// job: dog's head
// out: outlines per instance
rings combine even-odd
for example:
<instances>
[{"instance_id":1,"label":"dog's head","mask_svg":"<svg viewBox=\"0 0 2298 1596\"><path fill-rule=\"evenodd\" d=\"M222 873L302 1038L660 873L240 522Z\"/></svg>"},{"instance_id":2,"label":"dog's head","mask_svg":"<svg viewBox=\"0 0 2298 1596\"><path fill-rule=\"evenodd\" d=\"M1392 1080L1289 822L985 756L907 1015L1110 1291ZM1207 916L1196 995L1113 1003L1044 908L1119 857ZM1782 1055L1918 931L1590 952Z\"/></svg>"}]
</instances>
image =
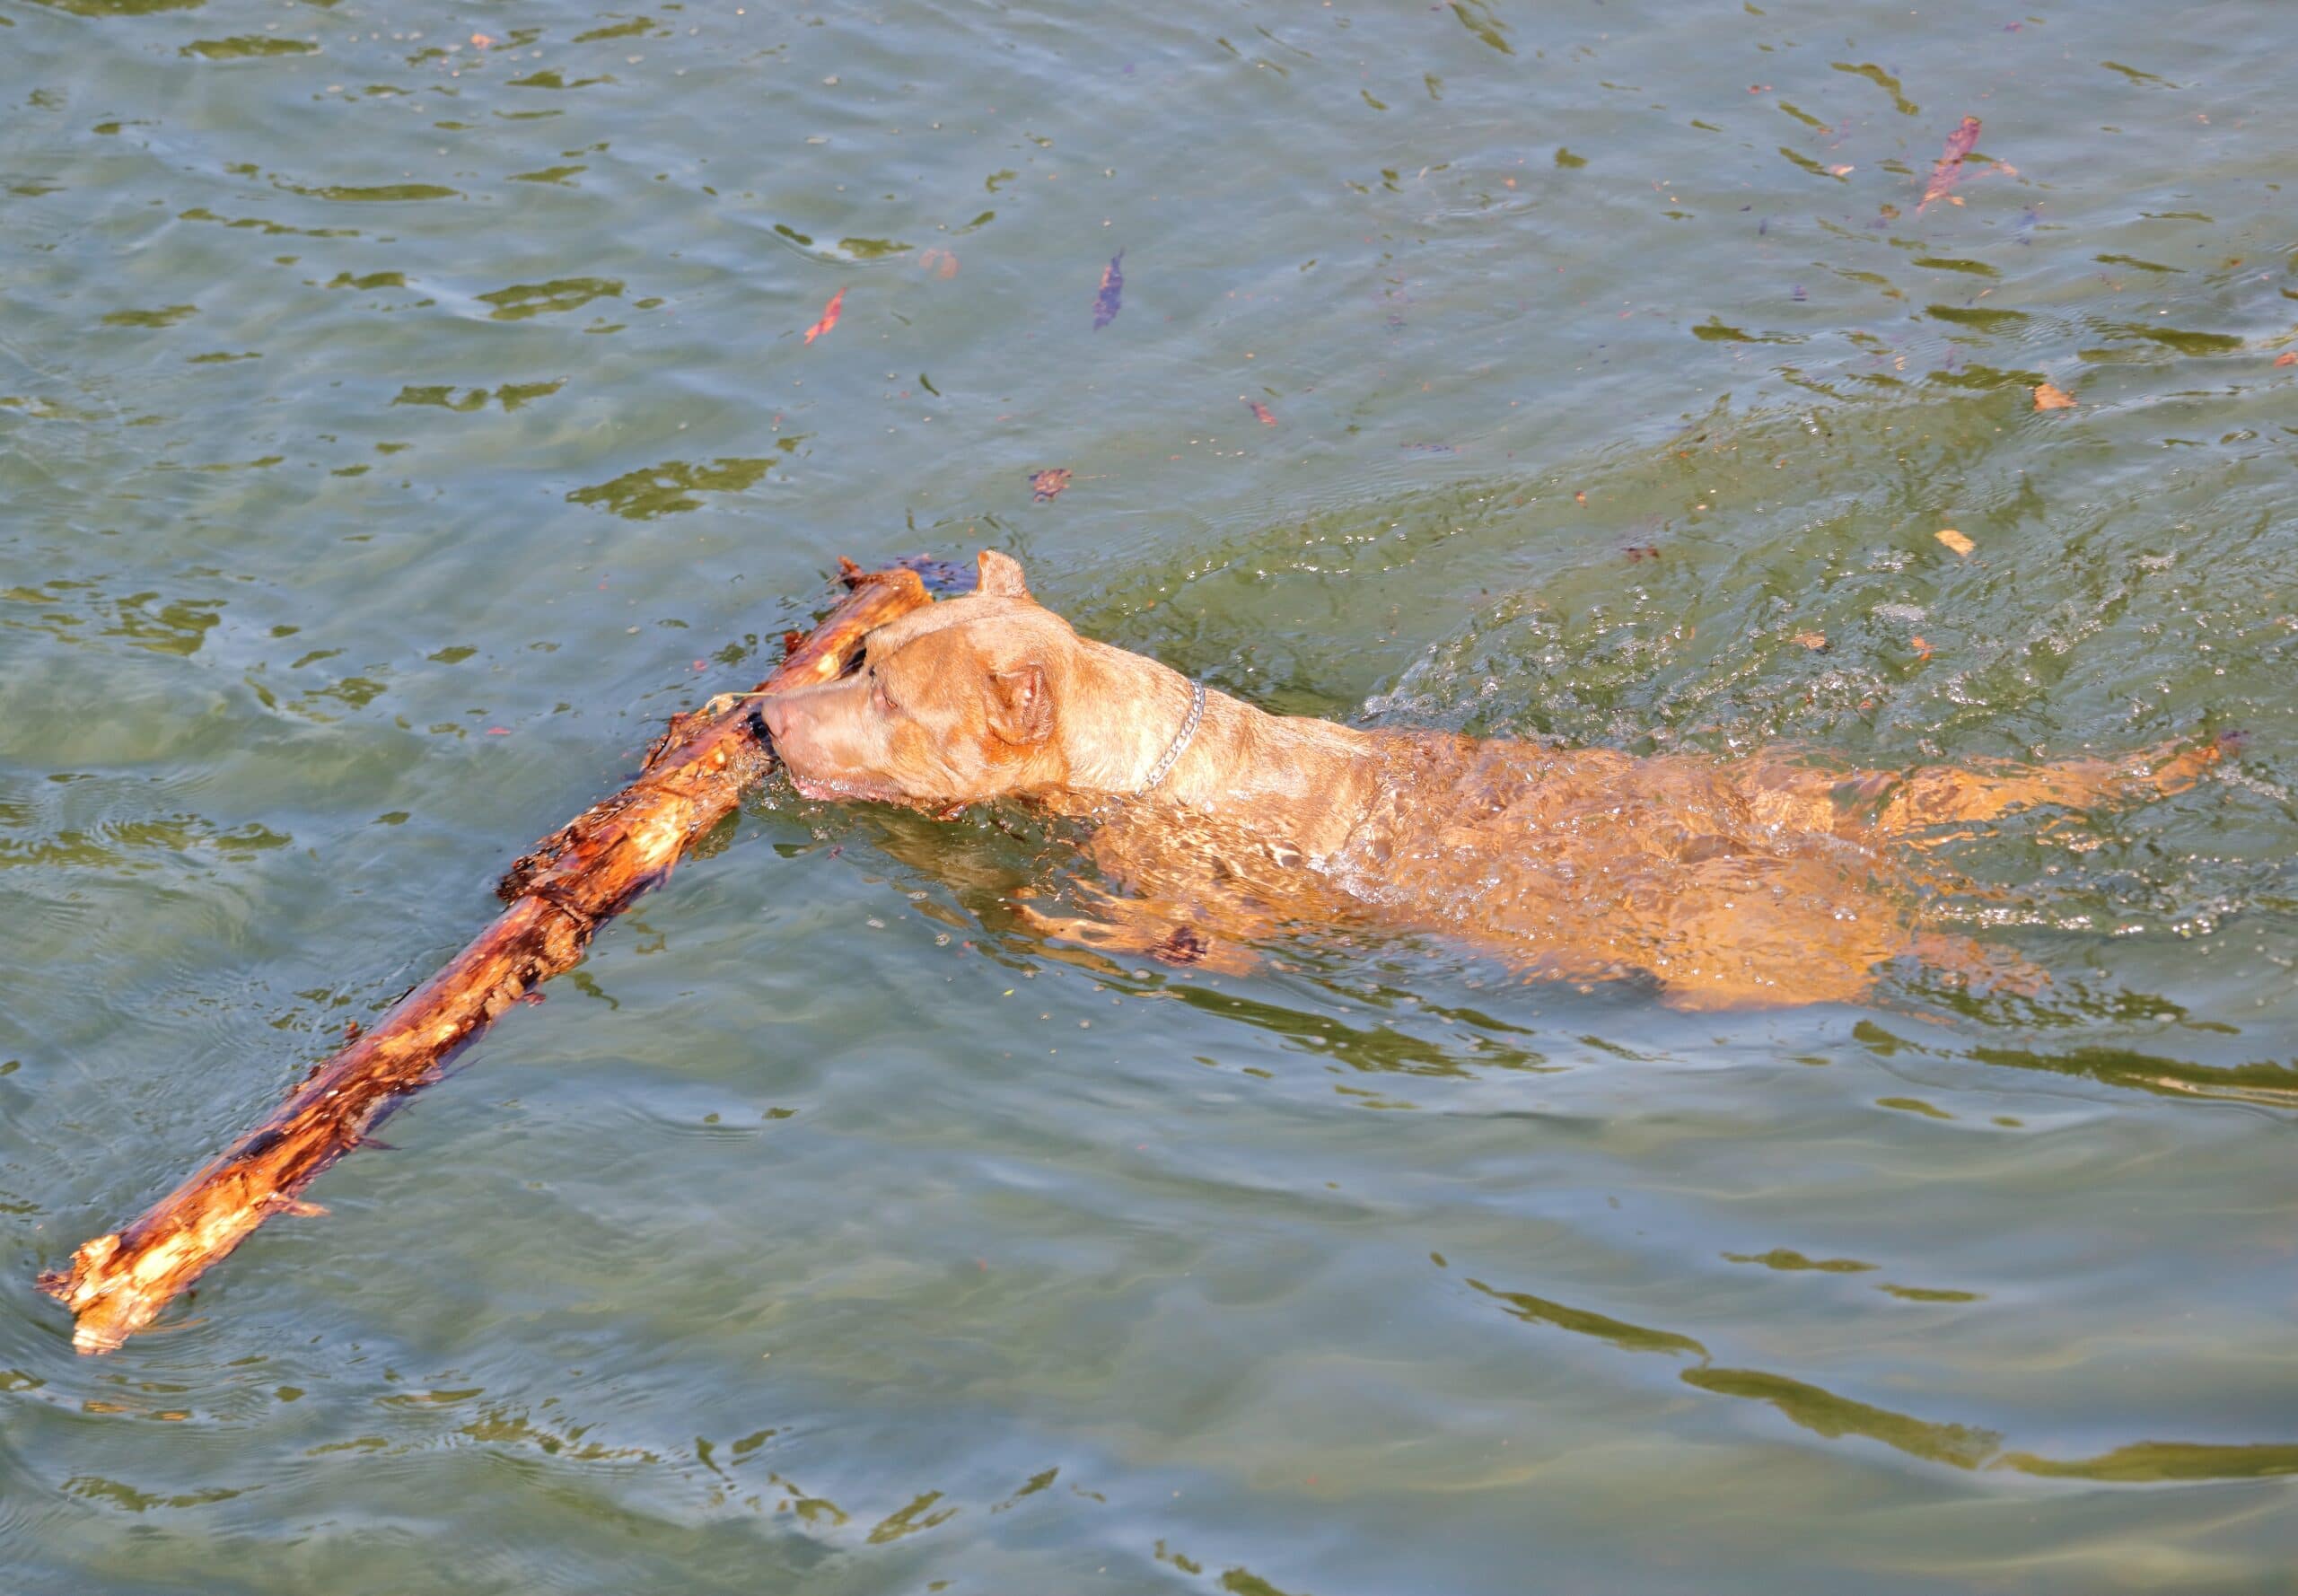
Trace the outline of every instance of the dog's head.
<instances>
[{"instance_id":1,"label":"dog's head","mask_svg":"<svg viewBox=\"0 0 2298 1596\"><path fill-rule=\"evenodd\" d=\"M803 793L819 798L866 798L941 810L1007 794L1058 787L1067 779L1068 759L1057 732L1057 706L1067 693L1080 644L1066 622L1033 601L1018 562L996 551L983 551L974 593L927 606L869 634L861 667L834 683L766 698L763 713L778 754Z\"/></svg>"}]
</instances>

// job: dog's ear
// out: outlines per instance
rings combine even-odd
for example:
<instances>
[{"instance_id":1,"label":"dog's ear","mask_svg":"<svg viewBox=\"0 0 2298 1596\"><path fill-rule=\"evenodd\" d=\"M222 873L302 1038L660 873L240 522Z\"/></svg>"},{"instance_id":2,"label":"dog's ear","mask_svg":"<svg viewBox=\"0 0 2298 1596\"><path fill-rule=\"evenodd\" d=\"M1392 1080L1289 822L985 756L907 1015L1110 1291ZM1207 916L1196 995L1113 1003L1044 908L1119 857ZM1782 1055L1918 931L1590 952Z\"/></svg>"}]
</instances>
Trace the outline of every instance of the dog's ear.
<instances>
[{"instance_id":1,"label":"dog's ear","mask_svg":"<svg viewBox=\"0 0 2298 1596\"><path fill-rule=\"evenodd\" d=\"M1043 743L1051 736L1054 726L1054 711L1044 667L1033 660L990 673L987 685L988 720L992 732L1007 744L1026 747Z\"/></svg>"},{"instance_id":2,"label":"dog's ear","mask_svg":"<svg viewBox=\"0 0 2298 1596\"><path fill-rule=\"evenodd\" d=\"M1018 561L999 551L985 549L978 556L978 576L977 591L984 594L1025 600L1031 597L1027 588L1022 569Z\"/></svg>"}]
</instances>

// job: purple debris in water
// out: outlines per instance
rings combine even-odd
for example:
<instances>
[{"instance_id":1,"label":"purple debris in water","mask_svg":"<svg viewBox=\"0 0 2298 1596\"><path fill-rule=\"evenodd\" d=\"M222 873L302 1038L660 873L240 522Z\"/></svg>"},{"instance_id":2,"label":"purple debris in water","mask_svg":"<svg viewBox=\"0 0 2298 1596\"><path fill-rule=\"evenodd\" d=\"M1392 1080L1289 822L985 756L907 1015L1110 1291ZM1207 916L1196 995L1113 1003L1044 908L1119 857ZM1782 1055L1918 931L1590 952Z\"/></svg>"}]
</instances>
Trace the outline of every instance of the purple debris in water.
<instances>
[{"instance_id":1,"label":"purple debris in water","mask_svg":"<svg viewBox=\"0 0 2298 1596\"><path fill-rule=\"evenodd\" d=\"M1766 216L1759 221L1759 236L1767 235L1769 217Z\"/></svg>"},{"instance_id":2,"label":"purple debris in water","mask_svg":"<svg viewBox=\"0 0 2298 1596\"><path fill-rule=\"evenodd\" d=\"M1802 285L1798 284L1794 285L1792 289L1792 298L1798 303L1808 301L1807 292Z\"/></svg>"},{"instance_id":3,"label":"purple debris in water","mask_svg":"<svg viewBox=\"0 0 2298 1596\"><path fill-rule=\"evenodd\" d=\"M1107 326L1118 314L1121 307L1123 279L1120 265L1123 252L1121 248L1109 263L1102 275L1099 290L1095 298L1092 324L1097 330Z\"/></svg>"},{"instance_id":4,"label":"purple debris in water","mask_svg":"<svg viewBox=\"0 0 2298 1596\"><path fill-rule=\"evenodd\" d=\"M1918 215L1932 203L1947 196L1963 177L1965 160L1974 150L1982 127L1981 119L1966 115L1945 140L1942 157L1935 162L1922 199L1916 206Z\"/></svg>"}]
</instances>

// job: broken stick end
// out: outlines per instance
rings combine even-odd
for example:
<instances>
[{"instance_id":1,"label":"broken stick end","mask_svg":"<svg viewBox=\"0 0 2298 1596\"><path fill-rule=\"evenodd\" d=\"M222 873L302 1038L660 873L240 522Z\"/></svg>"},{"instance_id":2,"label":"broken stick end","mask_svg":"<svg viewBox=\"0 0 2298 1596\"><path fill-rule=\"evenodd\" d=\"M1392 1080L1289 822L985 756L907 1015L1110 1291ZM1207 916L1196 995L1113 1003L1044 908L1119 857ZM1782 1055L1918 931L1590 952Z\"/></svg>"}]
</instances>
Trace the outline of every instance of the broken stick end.
<instances>
[{"instance_id":1,"label":"broken stick end","mask_svg":"<svg viewBox=\"0 0 2298 1596\"><path fill-rule=\"evenodd\" d=\"M45 1271L38 1277L39 1289L65 1304L75 1315L73 1346L83 1355L97 1355L113 1351L155 1315L159 1304L146 1302L131 1280L107 1276L107 1267L120 1248L122 1238L118 1232L91 1239L75 1251L70 1268Z\"/></svg>"},{"instance_id":2,"label":"broken stick end","mask_svg":"<svg viewBox=\"0 0 2298 1596\"><path fill-rule=\"evenodd\" d=\"M115 1351L124 1344L127 1336L143 1328L142 1324L113 1328L95 1321L83 1320L75 1323L73 1337L73 1345L75 1352L83 1356L101 1356Z\"/></svg>"}]
</instances>

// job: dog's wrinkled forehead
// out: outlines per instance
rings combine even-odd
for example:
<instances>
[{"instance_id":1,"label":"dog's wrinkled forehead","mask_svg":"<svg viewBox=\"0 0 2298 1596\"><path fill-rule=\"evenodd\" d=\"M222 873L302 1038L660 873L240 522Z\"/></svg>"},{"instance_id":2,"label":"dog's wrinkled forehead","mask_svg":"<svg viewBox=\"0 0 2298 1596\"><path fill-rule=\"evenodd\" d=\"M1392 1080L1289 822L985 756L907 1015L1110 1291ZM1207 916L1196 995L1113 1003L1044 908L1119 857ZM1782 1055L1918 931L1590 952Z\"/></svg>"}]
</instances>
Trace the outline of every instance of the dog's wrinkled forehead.
<instances>
[{"instance_id":1,"label":"dog's wrinkled forehead","mask_svg":"<svg viewBox=\"0 0 2298 1596\"><path fill-rule=\"evenodd\" d=\"M1074 636L1066 621L1028 600L1018 601L992 595L971 594L936 602L890 622L869 633L868 646L873 658L881 657L933 634L971 632L986 642L993 636L1010 636L1017 640Z\"/></svg>"}]
</instances>

